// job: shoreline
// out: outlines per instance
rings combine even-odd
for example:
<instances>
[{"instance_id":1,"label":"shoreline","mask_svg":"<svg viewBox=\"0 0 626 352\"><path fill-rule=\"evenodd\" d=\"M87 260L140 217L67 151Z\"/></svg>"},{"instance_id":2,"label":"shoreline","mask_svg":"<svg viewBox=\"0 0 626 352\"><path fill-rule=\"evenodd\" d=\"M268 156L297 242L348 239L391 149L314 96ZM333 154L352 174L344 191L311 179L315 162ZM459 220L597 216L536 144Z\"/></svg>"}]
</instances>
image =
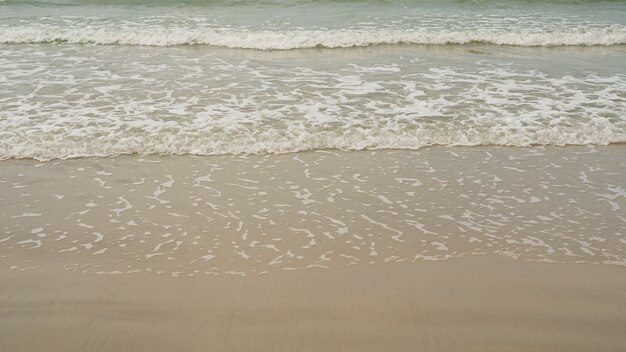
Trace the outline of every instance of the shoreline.
<instances>
[{"instance_id":1,"label":"shoreline","mask_svg":"<svg viewBox=\"0 0 626 352\"><path fill-rule=\"evenodd\" d=\"M303 154L316 153L331 153L335 154L342 153L395 152L399 153L424 151L433 149L446 148L456 149L461 148L487 148L506 149L510 148L519 149L538 149L583 148L611 148L626 145L626 141L621 142L612 142L604 144L566 144L562 145L546 144L512 145L494 145L490 144L470 145L427 145L414 148L380 148L346 149L328 148L281 152L249 153L242 153L234 154L230 153L212 154L201 154L187 153L175 154L141 153L136 152L128 153L122 153L110 155L83 155L42 159L34 157L8 157L4 158L0 157L0 162L5 161L21 161L41 163L50 163L70 160L91 159L109 159L129 157L136 158L208 158L229 157L233 158L266 157Z\"/></svg>"},{"instance_id":2,"label":"shoreline","mask_svg":"<svg viewBox=\"0 0 626 352\"><path fill-rule=\"evenodd\" d=\"M618 351L625 350L626 300L626 217L620 214L626 208L624 144L619 146L515 148L497 147L436 147L412 151L313 152L259 156L128 156L49 161L2 160L0 181L0 349L15 351L164 351L177 350L292 351L405 351L414 349L440 351Z\"/></svg>"},{"instance_id":3,"label":"shoreline","mask_svg":"<svg viewBox=\"0 0 626 352\"><path fill-rule=\"evenodd\" d=\"M236 272L251 276L277 270L342 267L346 265L446 259L465 255L493 253L514 258L563 263L602 263L626 266L625 218L620 215L626 204L622 173L625 168L623 145L606 147L530 148L476 147L434 148L412 151L315 152L259 156L174 157L146 156L72 159L42 163L22 160L5 160L0 175L0 200L5 203L0 212L5 224L0 230L0 266L29 267L27 257L49 258L73 269L87 264L91 273L153 271L176 275Z\"/></svg>"}]
</instances>

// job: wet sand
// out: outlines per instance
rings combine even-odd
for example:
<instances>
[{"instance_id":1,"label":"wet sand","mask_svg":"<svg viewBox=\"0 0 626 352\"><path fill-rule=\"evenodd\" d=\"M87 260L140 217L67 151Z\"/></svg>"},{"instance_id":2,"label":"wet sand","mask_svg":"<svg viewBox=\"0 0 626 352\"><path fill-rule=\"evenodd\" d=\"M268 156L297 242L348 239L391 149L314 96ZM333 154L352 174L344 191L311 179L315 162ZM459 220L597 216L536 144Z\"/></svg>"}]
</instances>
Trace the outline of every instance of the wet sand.
<instances>
[{"instance_id":1,"label":"wet sand","mask_svg":"<svg viewBox=\"0 0 626 352\"><path fill-rule=\"evenodd\" d=\"M405 263L353 266L338 269L285 272L245 278L227 276L186 278L161 277L144 273L132 275L100 276L70 273L66 271L46 274L33 271L19 273L3 270L0 276L0 348L6 351L372 351L623 351L626 347L623 331L626 324L626 277L622 267L575 264L552 264L517 261L502 257L478 256L438 262Z\"/></svg>"},{"instance_id":2,"label":"wet sand","mask_svg":"<svg viewBox=\"0 0 626 352\"><path fill-rule=\"evenodd\" d=\"M41 163L30 160L3 160L0 178L0 349L10 351L165 351L174 350L295 351L395 351L418 350L445 351L625 351L626 247L626 195L624 178L626 146L527 148L430 148L414 151L340 152L331 151L252 157L128 156L66 160Z\"/></svg>"}]
</instances>

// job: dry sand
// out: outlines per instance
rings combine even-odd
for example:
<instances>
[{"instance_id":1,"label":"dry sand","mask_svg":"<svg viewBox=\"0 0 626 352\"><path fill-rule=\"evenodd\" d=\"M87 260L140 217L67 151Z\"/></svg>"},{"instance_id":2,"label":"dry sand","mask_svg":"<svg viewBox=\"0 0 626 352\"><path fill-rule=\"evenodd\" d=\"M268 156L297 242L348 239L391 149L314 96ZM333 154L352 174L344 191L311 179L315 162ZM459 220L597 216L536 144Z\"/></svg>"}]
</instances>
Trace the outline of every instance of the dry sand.
<instances>
[{"instance_id":1,"label":"dry sand","mask_svg":"<svg viewBox=\"0 0 626 352\"><path fill-rule=\"evenodd\" d=\"M607 147L525 148L431 148L418 151L322 152L250 157L142 157L90 158L39 163L31 160L3 160L0 170L0 351L451 351L626 351L626 256L626 197L624 177L626 145Z\"/></svg>"}]
</instances>

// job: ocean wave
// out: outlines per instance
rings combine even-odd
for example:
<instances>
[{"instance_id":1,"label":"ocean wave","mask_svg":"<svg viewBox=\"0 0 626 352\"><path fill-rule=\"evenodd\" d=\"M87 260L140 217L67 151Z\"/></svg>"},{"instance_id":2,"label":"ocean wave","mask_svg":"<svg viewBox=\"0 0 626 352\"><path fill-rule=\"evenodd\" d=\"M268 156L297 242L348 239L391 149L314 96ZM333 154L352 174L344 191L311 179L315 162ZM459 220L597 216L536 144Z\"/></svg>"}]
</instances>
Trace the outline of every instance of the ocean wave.
<instances>
[{"instance_id":1,"label":"ocean wave","mask_svg":"<svg viewBox=\"0 0 626 352\"><path fill-rule=\"evenodd\" d=\"M620 58L599 58L598 66L610 72L593 72L594 66L586 65L586 71L580 70L581 58L597 58L586 54L563 61L565 54L555 54L548 67L539 68L541 61L528 61L522 56L521 66L507 56L504 60L482 56L477 63L464 57L435 56L435 61L425 59L422 50L391 55L363 57L359 55L316 55L277 60L256 60L253 52L224 56L221 50L184 53L168 50L156 56L153 49L97 46L85 50L77 45L61 49L51 46L13 46L0 51L0 158L32 158L42 160L126 154L199 155L239 154L278 154L323 149L355 150L374 149L416 149L433 145L458 146L495 145L499 146L572 145L626 143L626 77L614 61ZM465 65L455 65L460 57Z\"/></svg>"},{"instance_id":2,"label":"ocean wave","mask_svg":"<svg viewBox=\"0 0 626 352\"><path fill-rule=\"evenodd\" d=\"M169 134L145 136L116 136L81 138L70 138L61 135L35 138L12 138L0 144L0 159L21 158L35 159L42 161L83 157L104 157L128 154L157 155L251 155L280 154L329 149L349 151L388 149L399 149L412 150L435 145L456 147L461 146L514 146L521 147L541 145L565 146L570 145L605 145L617 143L626 143L626 131L615 126L589 124L573 128L551 127L536 130L494 129L472 128L433 129L425 128L409 132L401 132L383 129L357 130L341 133L326 131L317 131L313 133L305 131L295 132L289 138L279 131L269 130L255 133L251 131L233 134Z\"/></svg>"},{"instance_id":3,"label":"ocean wave","mask_svg":"<svg viewBox=\"0 0 626 352\"><path fill-rule=\"evenodd\" d=\"M404 30L378 29L366 30L352 29L330 30L286 30L282 31L217 29L167 28L55 28L13 27L0 29L0 43L9 44L42 44L53 43L156 46L205 45L230 48L269 50L283 50L320 47L330 48L360 47L373 45L400 44L433 45L482 43L497 45L524 46L605 46L626 44L626 28L597 28L537 31L519 30L480 30L452 31L440 29L426 29Z\"/></svg>"}]
</instances>

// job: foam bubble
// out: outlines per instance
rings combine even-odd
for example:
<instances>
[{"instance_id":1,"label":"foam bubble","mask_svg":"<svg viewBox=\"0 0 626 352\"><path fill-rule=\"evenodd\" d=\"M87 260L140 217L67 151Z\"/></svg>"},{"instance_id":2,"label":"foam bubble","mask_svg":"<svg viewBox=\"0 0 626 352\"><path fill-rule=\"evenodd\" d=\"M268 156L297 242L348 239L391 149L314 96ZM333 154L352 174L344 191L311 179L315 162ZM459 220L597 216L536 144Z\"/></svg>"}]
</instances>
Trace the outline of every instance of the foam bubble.
<instances>
[{"instance_id":1,"label":"foam bubble","mask_svg":"<svg viewBox=\"0 0 626 352\"><path fill-rule=\"evenodd\" d=\"M626 44L626 28L597 28L538 31L518 29L508 30L477 29L463 30L433 29L364 29L312 30L285 30L281 31L236 29L152 28L135 27L117 28L67 28L27 26L23 27L0 28L0 43L55 43L132 45L155 46L206 45L233 48L272 50L283 50L320 47L331 48L339 48L388 44L415 44L432 45L482 43L518 46L585 46Z\"/></svg>"},{"instance_id":2,"label":"foam bubble","mask_svg":"<svg viewBox=\"0 0 626 352\"><path fill-rule=\"evenodd\" d=\"M4 106L0 123L0 158L33 158L43 160L89 156L106 156L122 154L195 154L200 155L284 153L324 149L358 150L367 149L415 149L432 145L466 146L483 145L504 145L508 146L609 144L626 142L626 105L622 96L626 88L626 76L620 73L568 72L529 70L526 65L492 62L467 63L465 67L427 62L416 64L412 55L382 65L374 59L358 62L339 60L321 67L305 60L287 64L237 58L224 59L220 54L180 55L165 54L155 60L152 49L132 48L139 53L131 61L115 58L106 47L91 48L87 52L78 47L68 47L60 54L43 47L32 46L0 52L0 73L8 78L0 84L0 102ZM111 187L105 174L93 179L104 188ZM210 176L196 180L199 186L208 187ZM164 183L155 193L155 199L169 187ZM115 87L103 93L98 88L103 86ZM258 187L238 181L239 187ZM14 95L17 91L37 93Z\"/></svg>"}]
</instances>

